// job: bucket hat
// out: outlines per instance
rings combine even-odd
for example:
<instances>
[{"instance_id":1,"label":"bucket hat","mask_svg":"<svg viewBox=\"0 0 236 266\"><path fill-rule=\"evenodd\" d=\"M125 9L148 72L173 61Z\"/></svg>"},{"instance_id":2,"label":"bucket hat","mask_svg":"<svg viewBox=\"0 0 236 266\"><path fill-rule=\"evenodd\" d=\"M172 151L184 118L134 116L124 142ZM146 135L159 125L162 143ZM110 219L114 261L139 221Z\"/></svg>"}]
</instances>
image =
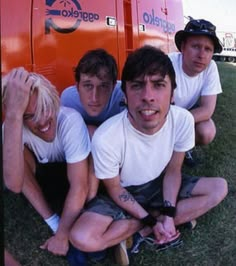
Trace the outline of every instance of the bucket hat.
<instances>
[{"instance_id":1,"label":"bucket hat","mask_svg":"<svg viewBox=\"0 0 236 266\"><path fill-rule=\"evenodd\" d=\"M199 20L191 19L186 25L184 29L177 32L175 36L175 43L179 51L181 51L181 45L182 41L186 39L187 36L193 36L202 35L207 36L211 38L214 44L214 53L221 53L222 50L222 46L220 41L216 35L216 27L210 22L206 20L202 19L197 19Z\"/></svg>"}]
</instances>

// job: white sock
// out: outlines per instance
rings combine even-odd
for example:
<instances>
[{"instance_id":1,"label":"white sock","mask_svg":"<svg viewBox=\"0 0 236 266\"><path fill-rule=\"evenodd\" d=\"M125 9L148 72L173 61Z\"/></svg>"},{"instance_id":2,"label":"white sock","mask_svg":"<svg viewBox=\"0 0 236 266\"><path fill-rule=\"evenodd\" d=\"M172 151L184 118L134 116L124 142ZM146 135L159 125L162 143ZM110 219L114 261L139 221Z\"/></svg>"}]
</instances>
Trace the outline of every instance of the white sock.
<instances>
[{"instance_id":1,"label":"white sock","mask_svg":"<svg viewBox=\"0 0 236 266\"><path fill-rule=\"evenodd\" d=\"M46 219L45 220L45 221L51 229L53 232L55 234L57 230L59 225L60 218L56 213L54 214L50 217Z\"/></svg>"}]
</instances>

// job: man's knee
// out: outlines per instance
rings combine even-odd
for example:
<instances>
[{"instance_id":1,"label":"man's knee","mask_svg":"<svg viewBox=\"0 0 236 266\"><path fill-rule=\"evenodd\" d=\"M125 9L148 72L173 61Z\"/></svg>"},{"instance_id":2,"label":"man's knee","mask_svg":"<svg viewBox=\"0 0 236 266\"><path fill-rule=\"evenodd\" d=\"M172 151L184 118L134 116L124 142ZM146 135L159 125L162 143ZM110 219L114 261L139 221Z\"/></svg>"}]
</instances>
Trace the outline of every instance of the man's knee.
<instances>
[{"instance_id":1,"label":"man's knee","mask_svg":"<svg viewBox=\"0 0 236 266\"><path fill-rule=\"evenodd\" d=\"M77 229L73 227L71 231L70 232L69 239L73 246L80 250L84 251L89 252L92 245L92 240L88 230L83 230L83 233L82 231Z\"/></svg>"},{"instance_id":2,"label":"man's knee","mask_svg":"<svg viewBox=\"0 0 236 266\"><path fill-rule=\"evenodd\" d=\"M201 122L196 124L195 126L196 140L196 144L201 145L207 145L213 141L215 137L216 133L216 128L213 121L211 120L203 122Z\"/></svg>"},{"instance_id":3,"label":"man's knee","mask_svg":"<svg viewBox=\"0 0 236 266\"><path fill-rule=\"evenodd\" d=\"M85 213L81 215L79 219L74 225L70 231L69 239L73 246L82 251L87 252L91 252L103 250L106 248L106 244L102 236L104 232L108 229L110 223L110 219L107 223L107 221L103 219L98 219L96 214L89 212L85 212Z\"/></svg>"},{"instance_id":4,"label":"man's knee","mask_svg":"<svg viewBox=\"0 0 236 266\"><path fill-rule=\"evenodd\" d=\"M104 249L107 248L103 246L102 240L100 237L100 241L98 235L94 233L92 233L90 232L95 230L89 230L89 228L86 230L82 230L74 228L72 228L72 229L70 232L69 239L73 246L82 251L86 252L90 252L99 251Z\"/></svg>"},{"instance_id":5,"label":"man's knee","mask_svg":"<svg viewBox=\"0 0 236 266\"><path fill-rule=\"evenodd\" d=\"M210 200L210 204L214 207L220 203L226 196L228 192L228 186L227 182L224 178L218 177L219 178L214 178L214 182L212 182L211 187Z\"/></svg>"}]
</instances>

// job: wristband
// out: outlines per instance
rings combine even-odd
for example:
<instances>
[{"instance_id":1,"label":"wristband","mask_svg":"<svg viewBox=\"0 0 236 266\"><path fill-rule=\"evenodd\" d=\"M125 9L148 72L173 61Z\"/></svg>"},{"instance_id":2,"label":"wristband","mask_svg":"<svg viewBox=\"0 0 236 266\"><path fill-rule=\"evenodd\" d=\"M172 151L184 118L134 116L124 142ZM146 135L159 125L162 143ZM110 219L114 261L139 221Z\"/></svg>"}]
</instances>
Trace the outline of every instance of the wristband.
<instances>
[{"instance_id":1,"label":"wristband","mask_svg":"<svg viewBox=\"0 0 236 266\"><path fill-rule=\"evenodd\" d=\"M176 213L176 207L172 206L170 202L165 200L162 207L160 207L160 210L159 208L161 214L171 217L175 217Z\"/></svg>"},{"instance_id":2,"label":"wristband","mask_svg":"<svg viewBox=\"0 0 236 266\"><path fill-rule=\"evenodd\" d=\"M141 219L141 222L145 225L152 227L155 226L157 221L156 220L152 215L148 214L147 216Z\"/></svg>"}]
</instances>

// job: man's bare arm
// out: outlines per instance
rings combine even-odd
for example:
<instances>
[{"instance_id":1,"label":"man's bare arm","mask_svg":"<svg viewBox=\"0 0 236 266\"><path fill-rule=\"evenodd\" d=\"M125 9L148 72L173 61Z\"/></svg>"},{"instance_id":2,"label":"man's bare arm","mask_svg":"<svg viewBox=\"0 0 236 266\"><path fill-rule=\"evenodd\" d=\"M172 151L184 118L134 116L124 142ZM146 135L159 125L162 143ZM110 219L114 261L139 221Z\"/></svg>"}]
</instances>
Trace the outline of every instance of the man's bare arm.
<instances>
[{"instance_id":1,"label":"man's bare arm","mask_svg":"<svg viewBox=\"0 0 236 266\"><path fill-rule=\"evenodd\" d=\"M216 104L217 99L217 95L210 95L208 96L201 96L199 106L191 110L190 111L194 117L195 123L199 123L200 122L209 120L212 116L214 112Z\"/></svg>"},{"instance_id":2,"label":"man's bare arm","mask_svg":"<svg viewBox=\"0 0 236 266\"><path fill-rule=\"evenodd\" d=\"M88 191L88 160L86 159L80 162L71 164L67 164L67 173L70 187L65 201L58 229L55 235L48 239L40 248L46 249L56 255L66 255L69 247L69 233L71 228L73 224L80 214L81 211L84 206Z\"/></svg>"},{"instance_id":3,"label":"man's bare arm","mask_svg":"<svg viewBox=\"0 0 236 266\"><path fill-rule=\"evenodd\" d=\"M117 176L115 177L110 179L106 179L105 178L104 183L108 192L110 196L116 203L119 206L123 209L127 211L129 214L138 219L140 219L148 215L148 213L134 198L127 190L120 185L120 178L121 177Z\"/></svg>"},{"instance_id":4,"label":"man's bare arm","mask_svg":"<svg viewBox=\"0 0 236 266\"><path fill-rule=\"evenodd\" d=\"M12 191L17 193L21 191L23 184L24 171L23 150L22 136L23 124L23 115L27 107L29 100L30 92L33 82L32 80L28 78L28 72L23 69L25 68L18 68L13 70L5 77L4 86L4 100L3 104L4 114L5 119L4 122L4 128L3 132L4 136L3 147L3 174L5 185Z\"/></svg>"}]
</instances>

